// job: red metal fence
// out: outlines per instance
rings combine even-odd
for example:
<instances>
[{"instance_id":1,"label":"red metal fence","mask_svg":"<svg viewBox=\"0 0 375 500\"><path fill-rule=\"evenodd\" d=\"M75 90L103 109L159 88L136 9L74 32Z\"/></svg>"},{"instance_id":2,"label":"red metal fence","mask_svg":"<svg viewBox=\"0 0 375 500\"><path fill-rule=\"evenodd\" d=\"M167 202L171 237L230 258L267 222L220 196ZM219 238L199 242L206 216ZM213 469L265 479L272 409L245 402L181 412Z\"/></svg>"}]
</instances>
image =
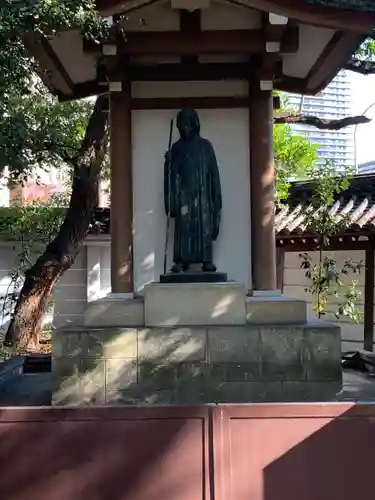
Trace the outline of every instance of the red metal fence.
<instances>
[{"instance_id":1,"label":"red metal fence","mask_svg":"<svg viewBox=\"0 0 375 500\"><path fill-rule=\"evenodd\" d=\"M29 408L0 410L0 500L335 500L372 499L375 468L375 405L327 404L303 405L267 405L125 408Z\"/></svg>"}]
</instances>

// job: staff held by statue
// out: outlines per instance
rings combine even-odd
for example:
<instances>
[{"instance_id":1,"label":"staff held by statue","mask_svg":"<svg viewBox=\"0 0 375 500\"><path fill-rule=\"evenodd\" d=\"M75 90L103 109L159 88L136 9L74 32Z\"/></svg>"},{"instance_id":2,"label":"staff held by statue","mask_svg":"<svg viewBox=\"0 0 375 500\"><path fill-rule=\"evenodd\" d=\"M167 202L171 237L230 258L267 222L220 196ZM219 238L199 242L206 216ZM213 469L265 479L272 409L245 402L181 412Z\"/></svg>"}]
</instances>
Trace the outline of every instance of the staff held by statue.
<instances>
[{"instance_id":1,"label":"staff held by statue","mask_svg":"<svg viewBox=\"0 0 375 500\"><path fill-rule=\"evenodd\" d=\"M174 120L172 119L170 123L168 150L166 159L165 164L167 170L166 174L168 179L168 196L169 200L168 203L166 227L165 241L164 256L164 274L166 273L167 267L168 248L170 227L170 210L171 202L170 204L171 188L171 152L172 142L173 128Z\"/></svg>"}]
</instances>

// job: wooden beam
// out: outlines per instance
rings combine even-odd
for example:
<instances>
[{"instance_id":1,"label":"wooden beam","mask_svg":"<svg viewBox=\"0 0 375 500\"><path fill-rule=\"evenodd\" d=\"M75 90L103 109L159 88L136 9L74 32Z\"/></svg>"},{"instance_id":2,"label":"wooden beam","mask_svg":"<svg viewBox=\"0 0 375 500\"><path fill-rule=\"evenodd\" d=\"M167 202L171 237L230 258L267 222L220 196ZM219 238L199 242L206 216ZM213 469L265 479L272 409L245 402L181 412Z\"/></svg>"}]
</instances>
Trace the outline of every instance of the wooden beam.
<instances>
[{"instance_id":1,"label":"wooden beam","mask_svg":"<svg viewBox=\"0 0 375 500\"><path fill-rule=\"evenodd\" d=\"M41 46L61 76L64 81L66 85L72 93L74 85L68 73L55 52L47 38L43 37L40 40Z\"/></svg>"},{"instance_id":2,"label":"wooden beam","mask_svg":"<svg viewBox=\"0 0 375 500\"><path fill-rule=\"evenodd\" d=\"M131 108L135 110L150 110L179 109L185 107L190 107L198 109L230 109L247 108L249 104L249 99L245 96L205 96L201 97L181 97L135 98L131 98ZM90 96L100 95L108 92L108 87L99 86L95 81L75 85L74 99L83 98ZM280 105L280 100L279 96L273 96L273 105L274 109L279 109ZM71 99L71 96L60 95L60 101Z\"/></svg>"},{"instance_id":3,"label":"wooden beam","mask_svg":"<svg viewBox=\"0 0 375 500\"><path fill-rule=\"evenodd\" d=\"M169 97L161 98L132 98L132 110L154 110L177 109L181 109L185 107L197 109L227 109L246 108L249 104L249 97L223 96L224 97L217 96L219 97L189 97L173 98Z\"/></svg>"},{"instance_id":4,"label":"wooden beam","mask_svg":"<svg viewBox=\"0 0 375 500\"><path fill-rule=\"evenodd\" d=\"M327 85L343 66L343 60L348 61L357 48L362 38L363 37L358 37L358 34L345 32L336 32L330 41L320 55L306 77L306 87L313 93L317 93Z\"/></svg>"},{"instance_id":5,"label":"wooden beam","mask_svg":"<svg viewBox=\"0 0 375 500\"><path fill-rule=\"evenodd\" d=\"M73 95L74 86L69 76L47 40L43 38L32 35L24 35L22 40L28 52L38 61L40 69L39 74L42 80L48 88L55 92L57 91L62 93L67 96L67 99L72 99Z\"/></svg>"},{"instance_id":6,"label":"wooden beam","mask_svg":"<svg viewBox=\"0 0 375 500\"><path fill-rule=\"evenodd\" d=\"M294 39L294 43L298 48L299 42L299 28L297 24L292 21L288 21L288 23L283 25L276 25L270 24L269 19L269 14L265 13L262 17L262 26L266 33L266 41L269 42L278 43L280 46L280 50L275 52L285 53L284 52L285 47Z\"/></svg>"},{"instance_id":7,"label":"wooden beam","mask_svg":"<svg viewBox=\"0 0 375 500\"><path fill-rule=\"evenodd\" d=\"M180 31L188 36L193 37L201 32L201 11L197 10L190 12L185 10L181 10L180 15ZM181 63L188 66L198 64L198 58L197 54L192 56L186 56L181 59Z\"/></svg>"},{"instance_id":8,"label":"wooden beam","mask_svg":"<svg viewBox=\"0 0 375 500\"><path fill-rule=\"evenodd\" d=\"M375 260L374 255L375 257L374 249L367 249L365 253L365 275L364 298L364 350L373 351L373 344L374 340L373 335L374 293L374 284Z\"/></svg>"},{"instance_id":9,"label":"wooden beam","mask_svg":"<svg viewBox=\"0 0 375 500\"><path fill-rule=\"evenodd\" d=\"M180 109L186 107L200 109L238 109L247 108L249 104L249 99L245 96L208 96L204 97L170 97L148 98L131 98L131 106L133 110L152 110L175 109ZM279 109L280 105L280 96L273 96L273 109ZM99 87L97 93L89 94L92 96L106 93L109 91ZM60 96L60 101L64 103L64 96Z\"/></svg>"},{"instance_id":10,"label":"wooden beam","mask_svg":"<svg viewBox=\"0 0 375 500\"><path fill-rule=\"evenodd\" d=\"M264 30L260 29L254 29L252 30L226 30L224 34L220 30L212 31L205 31L197 32L193 37L180 31L158 32L128 32L126 41L118 40L118 51L119 55L138 56L151 55L190 56L202 54L251 54L264 53L266 50L266 34ZM284 53L295 53L298 49L298 40L295 39L295 35L292 31L286 39L283 49ZM89 52L101 52L101 46L92 42L87 40L83 40L84 51Z\"/></svg>"},{"instance_id":11,"label":"wooden beam","mask_svg":"<svg viewBox=\"0 0 375 500\"><path fill-rule=\"evenodd\" d=\"M208 63L186 64L164 64L145 66L137 65L129 66L124 68L125 74L134 81L163 81L167 82L180 81L209 81L232 80L247 80L251 75L253 70L252 65L248 62L242 62L238 63Z\"/></svg>"}]
</instances>

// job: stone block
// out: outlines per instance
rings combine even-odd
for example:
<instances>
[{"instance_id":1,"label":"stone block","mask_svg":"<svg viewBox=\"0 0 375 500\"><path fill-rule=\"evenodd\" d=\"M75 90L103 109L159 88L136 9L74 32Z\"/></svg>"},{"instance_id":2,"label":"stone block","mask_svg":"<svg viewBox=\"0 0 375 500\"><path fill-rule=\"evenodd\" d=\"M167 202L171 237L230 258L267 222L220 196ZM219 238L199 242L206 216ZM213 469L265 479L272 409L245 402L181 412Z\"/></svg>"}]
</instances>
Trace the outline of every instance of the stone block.
<instances>
[{"instance_id":1,"label":"stone block","mask_svg":"<svg viewBox=\"0 0 375 500\"><path fill-rule=\"evenodd\" d=\"M147 362L141 362L139 365L139 372L138 376L139 390L143 391L146 394L158 390L173 390L176 384L176 365Z\"/></svg>"},{"instance_id":2,"label":"stone block","mask_svg":"<svg viewBox=\"0 0 375 500\"><path fill-rule=\"evenodd\" d=\"M161 405L172 404L174 401L174 392L172 391L155 390L146 394L141 392L135 388L129 390L107 391L106 396L106 405L114 406L129 405Z\"/></svg>"},{"instance_id":3,"label":"stone block","mask_svg":"<svg viewBox=\"0 0 375 500\"><path fill-rule=\"evenodd\" d=\"M277 327L265 325L259 328L261 340L261 375L264 380L302 380L306 379L306 370L303 362L304 332L302 327L286 326Z\"/></svg>"},{"instance_id":4,"label":"stone block","mask_svg":"<svg viewBox=\"0 0 375 500\"><path fill-rule=\"evenodd\" d=\"M144 326L144 305L143 298L127 298L120 294L109 294L108 296L88 303L85 310L83 324L89 327L140 327Z\"/></svg>"},{"instance_id":5,"label":"stone block","mask_svg":"<svg viewBox=\"0 0 375 500\"><path fill-rule=\"evenodd\" d=\"M103 329L101 336L103 344L103 357L108 358L137 358L138 354L138 331L134 328L113 328L109 329Z\"/></svg>"},{"instance_id":6,"label":"stone block","mask_svg":"<svg viewBox=\"0 0 375 500\"><path fill-rule=\"evenodd\" d=\"M105 367L103 359L67 357L61 358L54 358L52 361L52 367L54 379L54 387L52 401L52 405L64 405L83 406L93 404L103 404L105 400Z\"/></svg>"},{"instance_id":7,"label":"stone block","mask_svg":"<svg viewBox=\"0 0 375 500\"><path fill-rule=\"evenodd\" d=\"M246 295L245 286L240 283L230 282L226 283L201 283L167 284L153 283L145 287L145 326L156 327L194 326L215 325L244 325L246 321L246 312L245 301Z\"/></svg>"},{"instance_id":8,"label":"stone block","mask_svg":"<svg viewBox=\"0 0 375 500\"><path fill-rule=\"evenodd\" d=\"M282 401L289 402L319 402L334 401L341 389L341 384L339 380L335 381L319 381L315 382L307 381L287 381L283 382L282 391Z\"/></svg>"},{"instance_id":9,"label":"stone block","mask_svg":"<svg viewBox=\"0 0 375 500\"><path fill-rule=\"evenodd\" d=\"M307 379L312 381L335 380L342 380L341 355L341 336L340 327L335 325L318 320L312 320L307 323L304 328L305 347L304 362L307 372Z\"/></svg>"},{"instance_id":10,"label":"stone block","mask_svg":"<svg viewBox=\"0 0 375 500\"><path fill-rule=\"evenodd\" d=\"M52 357L52 372L57 379L63 379L75 377L78 377L81 372L81 366L80 368L81 358L74 356L65 356L63 357Z\"/></svg>"},{"instance_id":11,"label":"stone block","mask_svg":"<svg viewBox=\"0 0 375 500\"><path fill-rule=\"evenodd\" d=\"M138 332L138 355L140 360L150 361L154 362L158 360L164 363L171 363L189 361L204 361L206 356L206 329L202 328L186 328L179 327L171 329L165 328L158 328L140 329Z\"/></svg>"},{"instance_id":12,"label":"stone block","mask_svg":"<svg viewBox=\"0 0 375 500\"><path fill-rule=\"evenodd\" d=\"M288 297L283 295L276 295L272 296L250 296L246 298L246 319L248 324L272 324L277 325L290 324L305 324L307 317L307 310L305 301Z\"/></svg>"},{"instance_id":13,"label":"stone block","mask_svg":"<svg viewBox=\"0 0 375 500\"><path fill-rule=\"evenodd\" d=\"M245 382L254 380L259 379L260 373L259 367L261 367L257 359L256 362L252 363L246 362L236 363L224 362L218 363L214 363L211 365L211 369L210 378L217 383L225 381L228 382Z\"/></svg>"},{"instance_id":14,"label":"stone block","mask_svg":"<svg viewBox=\"0 0 375 500\"><path fill-rule=\"evenodd\" d=\"M73 326L59 329L53 331L52 336L52 353L53 357L75 356L79 356L83 355L83 351L84 347L83 342L83 337L87 331L78 326Z\"/></svg>"},{"instance_id":15,"label":"stone block","mask_svg":"<svg viewBox=\"0 0 375 500\"><path fill-rule=\"evenodd\" d=\"M105 375L106 391L126 389L132 386L137 383L137 364L136 360L132 359L126 359L112 358L105 361L106 368Z\"/></svg>"},{"instance_id":16,"label":"stone block","mask_svg":"<svg viewBox=\"0 0 375 500\"><path fill-rule=\"evenodd\" d=\"M55 333L53 333L52 348L54 357L62 357L69 356L91 358L111 357L128 358L137 357L137 329L133 328L105 327L107 328L92 328L76 325L60 329Z\"/></svg>"},{"instance_id":17,"label":"stone block","mask_svg":"<svg viewBox=\"0 0 375 500\"><path fill-rule=\"evenodd\" d=\"M224 382L217 386L213 394L213 399L215 403L230 403L234 404L239 403L251 403L271 401L280 401L282 393L282 382Z\"/></svg>"},{"instance_id":18,"label":"stone block","mask_svg":"<svg viewBox=\"0 0 375 500\"><path fill-rule=\"evenodd\" d=\"M206 363L181 363L176 366L176 376L174 400L175 404L197 404L210 402L210 391L212 383L211 371L212 367Z\"/></svg>"},{"instance_id":19,"label":"stone block","mask_svg":"<svg viewBox=\"0 0 375 500\"><path fill-rule=\"evenodd\" d=\"M208 328L208 345L207 354L209 362L238 362L251 363L255 365L259 364L260 348L260 340L259 329L249 326L241 327L212 327Z\"/></svg>"}]
</instances>

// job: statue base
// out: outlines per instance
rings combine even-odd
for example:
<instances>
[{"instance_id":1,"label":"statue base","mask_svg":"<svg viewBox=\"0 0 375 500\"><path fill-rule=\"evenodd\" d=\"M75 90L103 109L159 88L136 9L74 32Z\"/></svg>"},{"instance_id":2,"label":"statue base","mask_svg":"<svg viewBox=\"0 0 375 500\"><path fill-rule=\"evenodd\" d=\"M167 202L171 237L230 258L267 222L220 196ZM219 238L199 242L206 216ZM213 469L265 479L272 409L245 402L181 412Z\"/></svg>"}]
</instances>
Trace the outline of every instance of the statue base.
<instances>
[{"instance_id":1,"label":"statue base","mask_svg":"<svg viewBox=\"0 0 375 500\"><path fill-rule=\"evenodd\" d=\"M173 272L160 275L160 283L172 283L176 284L191 283L222 283L227 282L227 274L220 272L209 272L199 271L195 272L189 271L185 271L187 272L171 273Z\"/></svg>"}]
</instances>

